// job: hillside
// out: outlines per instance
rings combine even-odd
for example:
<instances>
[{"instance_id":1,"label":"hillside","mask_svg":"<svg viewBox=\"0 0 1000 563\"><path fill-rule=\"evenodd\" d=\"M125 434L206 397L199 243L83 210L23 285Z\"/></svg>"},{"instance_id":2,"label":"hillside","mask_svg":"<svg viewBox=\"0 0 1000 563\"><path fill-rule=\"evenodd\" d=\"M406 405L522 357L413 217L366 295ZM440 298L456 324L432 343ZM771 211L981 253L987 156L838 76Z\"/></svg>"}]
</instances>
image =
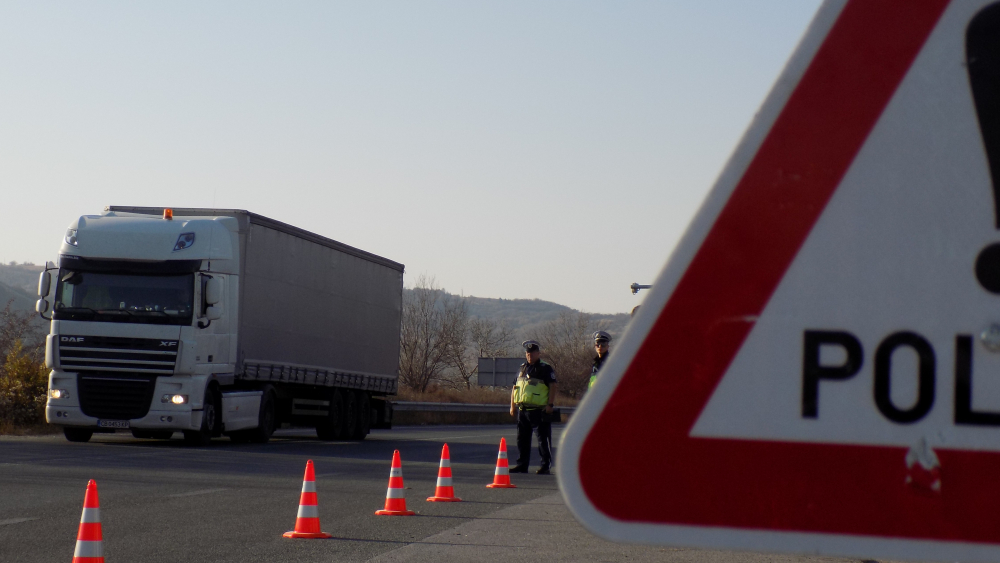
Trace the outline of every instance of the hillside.
<instances>
[{"instance_id":1,"label":"hillside","mask_svg":"<svg viewBox=\"0 0 1000 563\"><path fill-rule=\"evenodd\" d=\"M489 298L451 294L444 291L451 298L464 300L470 317L498 320L505 320L514 331L517 341L530 337L543 324L558 319L561 314L575 315L581 313L578 310L552 302L536 299L517 299ZM629 314L621 313L619 314L589 314L593 325L616 336L621 335L630 318ZM403 291L410 292L410 288Z\"/></svg>"},{"instance_id":2,"label":"hillside","mask_svg":"<svg viewBox=\"0 0 1000 563\"><path fill-rule=\"evenodd\" d=\"M489 318L500 320L505 318L518 335L526 335L544 323L557 319L563 313L577 314L579 311L557 303L535 299L518 299L486 298L470 296L464 297L471 317ZM590 314L592 321L598 326L614 335L620 335L631 317L625 313L619 314Z\"/></svg>"},{"instance_id":3,"label":"hillside","mask_svg":"<svg viewBox=\"0 0 1000 563\"><path fill-rule=\"evenodd\" d=\"M31 264L7 265L0 264L0 284L26 292L30 296L34 296L37 291L38 281L40 272L44 269L44 266ZM32 302L32 309L33 307L34 299L33 297Z\"/></svg>"},{"instance_id":4,"label":"hillside","mask_svg":"<svg viewBox=\"0 0 1000 563\"><path fill-rule=\"evenodd\" d=\"M4 308L9 301L12 305L12 309L17 310L28 310L33 311L35 307L35 302L37 298L20 288L10 286L0 282L0 309Z\"/></svg>"}]
</instances>

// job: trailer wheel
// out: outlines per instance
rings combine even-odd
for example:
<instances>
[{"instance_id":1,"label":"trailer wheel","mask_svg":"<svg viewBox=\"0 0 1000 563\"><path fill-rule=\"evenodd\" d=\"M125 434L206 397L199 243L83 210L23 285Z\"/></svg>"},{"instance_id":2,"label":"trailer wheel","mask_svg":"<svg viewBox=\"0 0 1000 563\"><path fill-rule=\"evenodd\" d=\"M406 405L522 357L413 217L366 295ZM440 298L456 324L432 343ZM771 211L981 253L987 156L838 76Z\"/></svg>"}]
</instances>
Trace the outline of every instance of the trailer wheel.
<instances>
[{"instance_id":1,"label":"trailer wheel","mask_svg":"<svg viewBox=\"0 0 1000 563\"><path fill-rule=\"evenodd\" d=\"M353 440L364 440L370 431L371 419L371 403L368 394L364 392L356 392L357 400L357 421L355 430L352 436Z\"/></svg>"},{"instance_id":2,"label":"trailer wheel","mask_svg":"<svg viewBox=\"0 0 1000 563\"><path fill-rule=\"evenodd\" d=\"M340 390L334 389L331 394L328 414L326 419L319 423L316 428L318 437L322 440L331 441L339 438L344 424L344 406L343 395Z\"/></svg>"},{"instance_id":3,"label":"trailer wheel","mask_svg":"<svg viewBox=\"0 0 1000 563\"><path fill-rule=\"evenodd\" d=\"M358 425L358 401L355 393L351 391L346 391L344 405L344 423L342 427L341 439L353 439Z\"/></svg>"},{"instance_id":4,"label":"trailer wheel","mask_svg":"<svg viewBox=\"0 0 1000 563\"><path fill-rule=\"evenodd\" d=\"M64 434L66 439L71 442L88 442L91 438L93 434L92 430L82 428L64 427Z\"/></svg>"},{"instance_id":5,"label":"trailer wheel","mask_svg":"<svg viewBox=\"0 0 1000 563\"><path fill-rule=\"evenodd\" d=\"M247 431L250 441L256 443L267 443L274 431L276 426L276 401L274 392L270 386L266 386L263 393L261 402L258 425L256 428Z\"/></svg>"}]
</instances>

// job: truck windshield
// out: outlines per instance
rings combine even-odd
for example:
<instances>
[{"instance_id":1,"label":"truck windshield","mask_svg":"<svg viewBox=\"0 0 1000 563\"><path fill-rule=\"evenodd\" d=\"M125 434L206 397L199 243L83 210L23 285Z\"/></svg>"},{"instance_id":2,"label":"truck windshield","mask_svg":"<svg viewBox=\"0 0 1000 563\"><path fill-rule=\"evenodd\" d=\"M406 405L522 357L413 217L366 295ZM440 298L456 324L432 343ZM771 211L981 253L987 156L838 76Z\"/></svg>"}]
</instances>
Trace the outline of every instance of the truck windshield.
<instances>
[{"instance_id":1,"label":"truck windshield","mask_svg":"<svg viewBox=\"0 0 1000 563\"><path fill-rule=\"evenodd\" d=\"M170 275L137 275L85 272L62 269L56 291L53 315L56 320L83 320L105 322L185 325L191 325L192 319L194 288L194 274Z\"/></svg>"}]
</instances>

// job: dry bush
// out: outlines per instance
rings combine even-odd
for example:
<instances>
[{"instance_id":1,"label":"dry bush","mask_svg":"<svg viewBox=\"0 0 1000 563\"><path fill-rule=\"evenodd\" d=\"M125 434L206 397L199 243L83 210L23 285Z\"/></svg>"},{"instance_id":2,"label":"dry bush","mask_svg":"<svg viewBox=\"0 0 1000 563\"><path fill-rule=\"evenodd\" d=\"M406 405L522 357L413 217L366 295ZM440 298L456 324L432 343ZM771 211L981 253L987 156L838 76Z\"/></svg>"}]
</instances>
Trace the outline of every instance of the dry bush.
<instances>
[{"instance_id":1,"label":"dry bush","mask_svg":"<svg viewBox=\"0 0 1000 563\"><path fill-rule=\"evenodd\" d=\"M424 391L435 381L441 380L456 350L464 347L466 328L468 318L465 300L449 294L437 286L433 278L420 275L413 290L404 293L400 341L400 382L408 388Z\"/></svg>"},{"instance_id":2,"label":"dry bush","mask_svg":"<svg viewBox=\"0 0 1000 563\"><path fill-rule=\"evenodd\" d=\"M558 318L547 322L529 332L530 338L538 341L541 345L541 358L554 367L559 383L559 393L578 400L586 391L592 371L593 360L595 356L593 333L598 330L609 330L607 320L597 320L589 314L580 312L562 312Z\"/></svg>"},{"instance_id":3,"label":"dry bush","mask_svg":"<svg viewBox=\"0 0 1000 563\"><path fill-rule=\"evenodd\" d=\"M44 423L44 411L46 400L48 377L48 371L39 360L37 352L28 351L18 339L10 348L0 369L0 432L9 432L19 427L32 426Z\"/></svg>"},{"instance_id":4,"label":"dry bush","mask_svg":"<svg viewBox=\"0 0 1000 563\"><path fill-rule=\"evenodd\" d=\"M478 358L508 357L516 347L513 330L507 320L503 319L470 318L464 324L466 342L462 345L453 346L448 356L448 361L451 369L439 382L442 386L471 390L475 387L472 380L478 373Z\"/></svg>"},{"instance_id":5,"label":"dry bush","mask_svg":"<svg viewBox=\"0 0 1000 563\"><path fill-rule=\"evenodd\" d=\"M557 375L560 393L575 398L582 396L589 380L594 355L592 335L595 327L589 314L563 312L554 320L545 323L531 333L531 338L541 343L541 358L552 365Z\"/></svg>"},{"instance_id":6,"label":"dry bush","mask_svg":"<svg viewBox=\"0 0 1000 563\"><path fill-rule=\"evenodd\" d=\"M44 408L47 394L48 372L43 363L43 341L32 323L34 316L32 312L12 310L11 300L0 313L0 357L3 361L0 365L0 432L7 433L19 428L32 427L44 423Z\"/></svg>"}]
</instances>

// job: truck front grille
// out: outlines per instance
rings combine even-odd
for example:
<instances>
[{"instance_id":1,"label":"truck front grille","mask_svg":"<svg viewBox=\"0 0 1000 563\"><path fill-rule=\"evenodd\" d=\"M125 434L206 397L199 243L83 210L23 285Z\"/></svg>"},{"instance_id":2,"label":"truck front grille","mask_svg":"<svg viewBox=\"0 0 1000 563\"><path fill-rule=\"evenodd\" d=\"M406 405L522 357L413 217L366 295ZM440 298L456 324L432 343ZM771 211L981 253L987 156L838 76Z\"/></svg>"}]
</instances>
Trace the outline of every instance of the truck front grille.
<instances>
[{"instance_id":1,"label":"truck front grille","mask_svg":"<svg viewBox=\"0 0 1000 563\"><path fill-rule=\"evenodd\" d=\"M126 420L144 417L149 411L155 387L156 375L94 372L77 374L78 388L81 408L84 414L101 419Z\"/></svg>"},{"instance_id":2,"label":"truck front grille","mask_svg":"<svg viewBox=\"0 0 1000 563\"><path fill-rule=\"evenodd\" d=\"M167 340L111 337L60 335L59 348L60 362L63 369L67 371L90 371L165 374L173 374L178 354L178 340Z\"/></svg>"}]
</instances>

